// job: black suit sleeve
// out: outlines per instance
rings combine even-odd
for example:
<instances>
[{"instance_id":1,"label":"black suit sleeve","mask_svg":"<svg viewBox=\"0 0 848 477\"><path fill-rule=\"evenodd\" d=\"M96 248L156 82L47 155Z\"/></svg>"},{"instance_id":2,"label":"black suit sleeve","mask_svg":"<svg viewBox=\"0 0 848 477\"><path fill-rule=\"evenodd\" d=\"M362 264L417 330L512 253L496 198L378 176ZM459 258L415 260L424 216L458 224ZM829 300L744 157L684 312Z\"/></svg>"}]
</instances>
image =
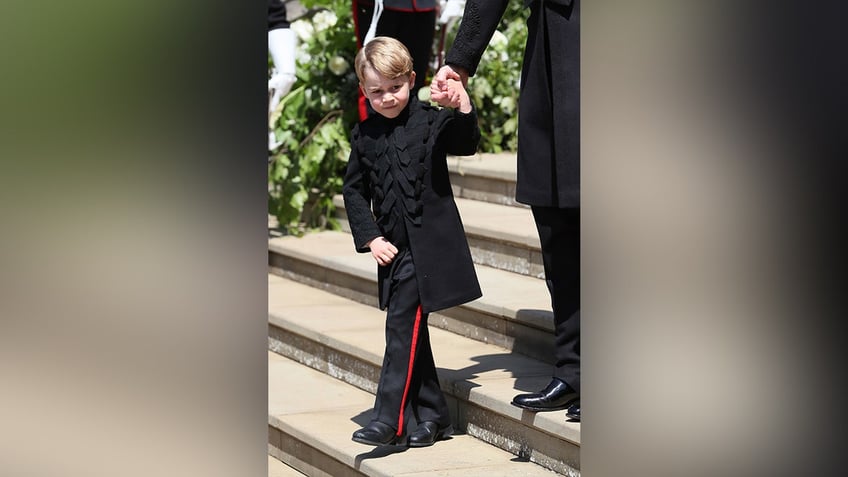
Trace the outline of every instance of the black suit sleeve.
<instances>
[{"instance_id":1,"label":"black suit sleeve","mask_svg":"<svg viewBox=\"0 0 848 477\"><path fill-rule=\"evenodd\" d=\"M467 0L461 23L453 44L445 59L445 64L459 66L468 71L471 76L475 74L480 60L508 5L508 0Z\"/></svg>"},{"instance_id":2,"label":"black suit sleeve","mask_svg":"<svg viewBox=\"0 0 848 477\"><path fill-rule=\"evenodd\" d=\"M365 245L375 238L382 235L382 233L374 220L370 205L371 200L368 170L364 168L357 149L358 134L356 127L351 142L351 151L343 184L343 195L346 212L357 252L365 253L371 250Z\"/></svg>"},{"instance_id":3,"label":"black suit sleeve","mask_svg":"<svg viewBox=\"0 0 848 477\"><path fill-rule=\"evenodd\" d=\"M472 155L476 153L481 135L479 129L476 111L472 102L472 110L466 114L462 113L457 109L453 110L447 109L441 111L440 113L444 118L440 125L441 134L440 139L445 150L448 154L459 155Z\"/></svg>"}]
</instances>

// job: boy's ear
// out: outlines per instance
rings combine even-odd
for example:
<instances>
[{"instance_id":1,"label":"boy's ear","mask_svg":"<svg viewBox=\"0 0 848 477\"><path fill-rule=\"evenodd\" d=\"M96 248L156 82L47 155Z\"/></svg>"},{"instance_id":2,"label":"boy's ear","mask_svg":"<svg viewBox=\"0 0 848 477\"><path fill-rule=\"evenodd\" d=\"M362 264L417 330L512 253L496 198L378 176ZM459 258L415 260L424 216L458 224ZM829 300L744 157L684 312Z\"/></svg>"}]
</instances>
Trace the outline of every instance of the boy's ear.
<instances>
[{"instance_id":1,"label":"boy's ear","mask_svg":"<svg viewBox=\"0 0 848 477\"><path fill-rule=\"evenodd\" d=\"M414 71L412 71L409 76L410 76L409 83L409 87L411 88L414 86L416 75Z\"/></svg>"}]
</instances>

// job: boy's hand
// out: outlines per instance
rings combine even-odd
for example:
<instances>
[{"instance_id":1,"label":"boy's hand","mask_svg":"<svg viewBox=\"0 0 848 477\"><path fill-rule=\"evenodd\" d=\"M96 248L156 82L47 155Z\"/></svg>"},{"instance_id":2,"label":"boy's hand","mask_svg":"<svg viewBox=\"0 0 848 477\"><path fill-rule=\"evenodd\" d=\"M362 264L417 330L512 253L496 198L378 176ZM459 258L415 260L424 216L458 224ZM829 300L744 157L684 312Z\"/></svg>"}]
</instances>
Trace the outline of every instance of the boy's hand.
<instances>
[{"instance_id":1,"label":"boy's hand","mask_svg":"<svg viewBox=\"0 0 848 477\"><path fill-rule=\"evenodd\" d=\"M431 82L430 91L430 96L432 100L441 105L445 105L444 101L451 101L450 94L448 87L448 80L460 80L463 86L467 84L468 78L468 74L462 67L447 65L443 65L438 71Z\"/></svg>"},{"instance_id":2,"label":"boy's hand","mask_svg":"<svg viewBox=\"0 0 848 477\"><path fill-rule=\"evenodd\" d=\"M433 98L437 104L443 107L448 107L458 109L465 114L469 113L472 109L470 99L463 85L460 81L453 79L447 79L444 83L444 89L443 93Z\"/></svg>"},{"instance_id":3,"label":"boy's hand","mask_svg":"<svg viewBox=\"0 0 848 477\"><path fill-rule=\"evenodd\" d=\"M370 241L367 245L370 248L372 257L376 260L379 265L384 266L390 264L398 253L398 249L391 243L381 236Z\"/></svg>"}]
</instances>

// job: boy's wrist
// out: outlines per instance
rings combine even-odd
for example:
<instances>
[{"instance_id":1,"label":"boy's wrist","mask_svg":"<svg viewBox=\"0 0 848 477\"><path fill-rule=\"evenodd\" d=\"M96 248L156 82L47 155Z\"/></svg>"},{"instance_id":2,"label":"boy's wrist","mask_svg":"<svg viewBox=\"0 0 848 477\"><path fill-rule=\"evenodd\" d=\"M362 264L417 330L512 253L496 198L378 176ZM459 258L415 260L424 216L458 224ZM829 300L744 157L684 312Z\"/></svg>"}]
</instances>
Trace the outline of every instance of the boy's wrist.
<instances>
[{"instance_id":1,"label":"boy's wrist","mask_svg":"<svg viewBox=\"0 0 848 477\"><path fill-rule=\"evenodd\" d=\"M470 99L465 99L461 100L458 110L464 114L470 114L473 108Z\"/></svg>"},{"instance_id":2,"label":"boy's wrist","mask_svg":"<svg viewBox=\"0 0 848 477\"><path fill-rule=\"evenodd\" d=\"M468 114L472 111L473 107L468 92L463 90L463 91L460 97L460 103L457 109L464 114Z\"/></svg>"}]
</instances>

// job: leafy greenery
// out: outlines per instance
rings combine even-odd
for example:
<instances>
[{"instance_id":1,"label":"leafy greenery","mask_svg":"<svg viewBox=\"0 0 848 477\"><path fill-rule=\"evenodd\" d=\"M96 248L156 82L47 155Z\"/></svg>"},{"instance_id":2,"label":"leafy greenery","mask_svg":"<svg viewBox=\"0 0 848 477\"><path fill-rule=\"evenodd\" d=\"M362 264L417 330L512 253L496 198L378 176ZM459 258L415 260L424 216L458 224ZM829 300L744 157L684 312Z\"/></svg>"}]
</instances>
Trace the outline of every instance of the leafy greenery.
<instances>
[{"instance_id":1,"label":"leafy greenery","mask_svg":"<svg viewBox=\"0 0 848 477\"><path fill-rule=\"evenodd\" d=\"M352 66L356 51L356 42L349 0L300 0L309 13L291 24L299 39L297 54L297 82L271 115L269 123L279 145L269 156L269 212L277 217L281 228L285 233L299 235L314 228L339 228L333 217L333 197L340 193L347 159L350 150L349 133L357 120L357 79ZM500 26L485 53L475 76L469 83L469 90L477 108L482 135L480 152L515 151L516 145L518 88L526 33L525 21L528 13L521 2L511 2ZM455 33L455 27L447 37L449 46ZM421 91L426 96L426 87Z\"/></svg>"},{"instance_id":2,"label":"leafy greenery","mask_svg":"<svg viewBox=\"0 0 848 477\"><path fill-rule=\"evenodd\" d=\"M500 23L481 59L475 76L469 80L468 90L471 98L478 110L478 120L482 134L479 152L517 151L517 136L519 84L523 59L523 53L527 35L526 22L529 12L520 1L511 1ZM455 27L448 36L448 45L452 44L456 31Z\"/></svg>"},{"instance_id":3,"label":"leafy greenery","mask_svg":"<svg viewBox=\"0 0 848 477\"><path fill-rule=\"evenodd\" d=\"M522 7L523 2L511 2L498 30L494 35L479 64L477 73L469 82L469 93L478 109L479 123L482 134L480 150L488 152L517 151L517 141L519 83L523 60L523 52L527 36L525 23L528 11Z\"/></svg>"},{"instance_id":4,"label":"leafy greenery","mask_svg":"<svg viewBox=\"0 0 848 477\"><path fill-rule=\"evenodd\" d=\"M350 149L348 137L357 117L357 79L352 67L356 49L350 3L345 0L334 0L325 2L291 25L299 38L297 57L297 80L293 88L282 100L269 119L279 145L271 154L269 164L269 212L276 216L284 232L297 235L314 228L339 228L333 217L333 197L340 192L347 159ZM315 7L318 2L314 0L301 0L306 8Z\"/></svg>"}]
</instances>

